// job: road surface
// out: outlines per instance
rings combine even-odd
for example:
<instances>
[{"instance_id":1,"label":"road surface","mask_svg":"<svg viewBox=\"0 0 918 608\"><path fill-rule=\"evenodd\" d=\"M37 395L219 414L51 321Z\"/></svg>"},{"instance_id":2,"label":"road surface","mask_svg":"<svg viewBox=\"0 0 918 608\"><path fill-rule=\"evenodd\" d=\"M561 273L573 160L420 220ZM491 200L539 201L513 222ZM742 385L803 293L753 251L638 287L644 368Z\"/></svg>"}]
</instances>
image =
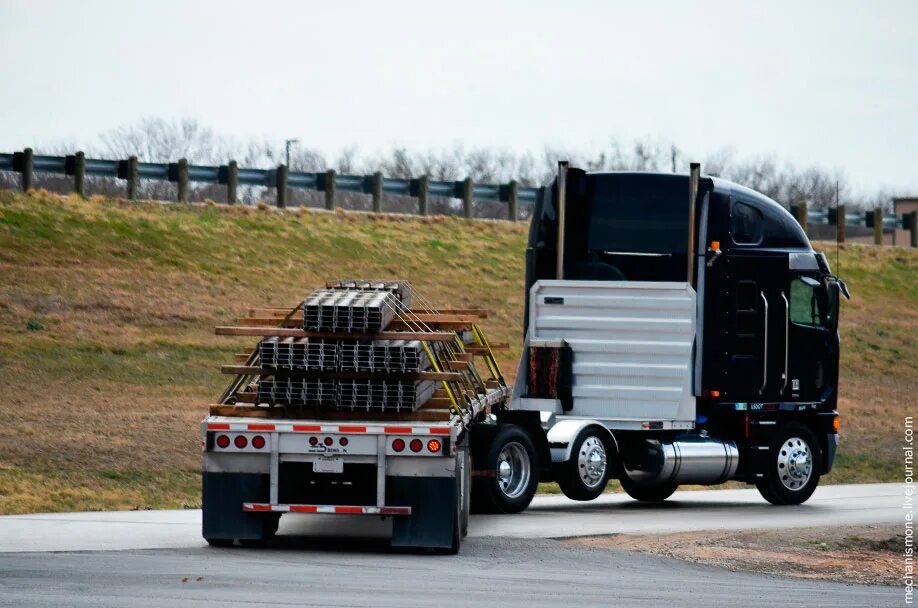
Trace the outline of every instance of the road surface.
<instances>
[{"instance_id":1,"label":"road surface","mask_svg":"<svg viewBox=\"0 0 918 608\"><path fill-rule=\"evenodd\" d=\"M554 538L625 533L675 532L701 530L735 530L901 522L902 489L898 484L822 485L806 504L794 507L775 507L766 503L755 489L696 491L678 491L667 502L655 505L641 504L620 493L608 493L591 502L574 502L561 495L537 497L524 513L513 515L474 515L470 525L470 537ZM200 535L200 510L150 511L38 514L0 517L0 552L59 551L86 551L202 547L204 542ZM372 517L290 514L281 519L279 534L300 536L337 535L356 537L389 537L389 524Z\"/></svg>"},{"instance_id":2,"label":"road surface","mask_svg":"<svg viewBox=\"0 0 918 608\"><path fill-rule=\"evenodd\" d=\"M812 526L901 521L901 488L893 483L855 486L823 486L805 506L776 508L764 504L754 490L678 492L668 504L647 507L613 493L591 503L575 503L559 496L539 497L526 513L510 516L475 516L460 556L417 555L391 551L387 545L388 527L374 518L339 516L284 516L277 541L270 549L210 549L199 537L200 513L192 510L0 516L0 606L242 606L265 605L314 606L526 606L672 606L695 605L738 606L900 606L902 589L800 580L736 572L652 556L574 546L552 538L599 534Z\"/></svg>"}]
</instances>

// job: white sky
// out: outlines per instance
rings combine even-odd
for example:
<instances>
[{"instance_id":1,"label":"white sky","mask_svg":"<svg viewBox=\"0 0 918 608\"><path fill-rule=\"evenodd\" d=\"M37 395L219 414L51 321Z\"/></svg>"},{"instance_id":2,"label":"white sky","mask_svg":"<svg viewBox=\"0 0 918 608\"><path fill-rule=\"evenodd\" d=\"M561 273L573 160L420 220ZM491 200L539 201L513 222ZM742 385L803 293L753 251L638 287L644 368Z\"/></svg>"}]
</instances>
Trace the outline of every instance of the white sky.
<instances>
[{"instance_id":1,"label":"white sky","mask_svg":"<svg viewBox=\"0 0 918 608\"><path fill-rule=\"evenodd\" d=\"M91 2L0 1L0 152L59 142L92 143L99 133L144 117L194 117L223 135L294 138L330 154L353 144L368 153L398 144L417 149L448 147L455 143L540 152L546 143L573 149L597 149L614 136L625 144L638 137L675 144L697 157L730 145L744 156L771 154L793 163L843 170L858 191L882 188L918 192L918 2L535 2L277 2Z\"/></svg>"}]
</instances>

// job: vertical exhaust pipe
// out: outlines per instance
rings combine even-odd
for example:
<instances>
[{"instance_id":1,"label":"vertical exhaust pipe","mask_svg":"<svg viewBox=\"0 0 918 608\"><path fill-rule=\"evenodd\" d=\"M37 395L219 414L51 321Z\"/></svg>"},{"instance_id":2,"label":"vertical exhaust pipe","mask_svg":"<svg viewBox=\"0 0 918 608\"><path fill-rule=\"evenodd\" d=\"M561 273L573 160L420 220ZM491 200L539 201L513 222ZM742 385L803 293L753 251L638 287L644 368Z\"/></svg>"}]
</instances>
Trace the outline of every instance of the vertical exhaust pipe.
<instances>
[{"instance_id":1,"label":"vertical exhaust pipe","mask_svg":"<svg viewBox=\"0 0 918 608\"><path fill-rule=\"evenodd\" d=\"M700 163L690 163L690 181L688 226L687 275L687 282L694 287L695 243L695 228L696 202L699 188L700 176Z\"/></svg>"},{"instance_id":2,"label":"vertical exhaust pipe","mask_svg":"<svg viewBox=\"0 0 918 608\"><path fill-rule=\"evenodd\" d=\"M566 195L566 176L569 164L568 161L559 161L558 166L557 186L558 194L557 200L558 204L557 213L558 232L557 243L557 262L556 276L558 280L562 280L564 276L565 227Z\"/></svg>"}]
</instances>

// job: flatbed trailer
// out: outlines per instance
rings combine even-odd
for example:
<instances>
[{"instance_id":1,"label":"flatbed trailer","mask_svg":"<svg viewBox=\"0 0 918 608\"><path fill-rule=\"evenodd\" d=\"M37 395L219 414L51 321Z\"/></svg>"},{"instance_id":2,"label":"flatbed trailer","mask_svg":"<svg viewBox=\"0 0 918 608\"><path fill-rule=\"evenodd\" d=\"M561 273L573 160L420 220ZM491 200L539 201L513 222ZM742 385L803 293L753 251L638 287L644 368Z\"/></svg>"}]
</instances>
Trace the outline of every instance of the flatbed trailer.
<instances>
[{"instance_id":1,"label":"flatbed trailer","mask_svg":"<svg viewBox=\"0 0 918 608\"><path fill-rule=\"evenodd\" d=\"M211 545L259 545L272 537L283 513L309 513L376 516L392 519L392 546L456 552L467 531L471 497L471 430L477 425L491 421L491 411L501 407L511 398L511 389L502 379L490 345L475 322L485 315L480 311L403 312L392 323L403 331L347 335L348 340L409 336L443 343L444 347L426 345L435 371L403 374L399 378L425 378L442 383L429 401L412 412L373 413L312 408L271 407L258 403L257 384L272 373L259 362L258 348L236 356L241 365L224 365L222 371L235 377L203 423L203 535ZM302 305L291 309L252 309L238 327L217 328L218 334L330 338L330 333L300 330ZM374 377L373 373L339 372L331 374L300 374L339 378ZM476 359L484 361L482 373L473 366ZM414 320L423 318L423 328Z\"/></svg>"}]
</instances>

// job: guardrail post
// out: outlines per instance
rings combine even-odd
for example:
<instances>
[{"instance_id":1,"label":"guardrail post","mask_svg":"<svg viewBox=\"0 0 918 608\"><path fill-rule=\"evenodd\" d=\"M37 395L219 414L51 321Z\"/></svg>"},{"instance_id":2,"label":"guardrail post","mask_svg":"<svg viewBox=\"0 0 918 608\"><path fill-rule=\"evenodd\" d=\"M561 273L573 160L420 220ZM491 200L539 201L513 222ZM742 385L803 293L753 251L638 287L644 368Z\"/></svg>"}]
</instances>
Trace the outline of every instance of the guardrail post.
<instances>
[{"instance_id":1,"label":"guardrail post","mask_svg":"<svg viewBox=\"0 0 918 608\"><path fill-rule=\"evenodd\" d=\"M808 210L806 201L801 201L799 204L790 206L792 213L805 233L808 231Z\"/></svg>"},{"instance_id":2,"label":"guardrail post","mask_svg":"<svg viewBox=\"0 0 918 608\"><path fill-rule=\"evenodd\" d=\"M428 199L429 175L423 175L418 178L417 183L418 193L417 191L418 203L418 214L425 217L428 213Z\"/></svg>"},{"instance_id":3,"label":"guardrail post","mask_svg":"<svg viewBox=\"0 0 918 608\"><path fill-rule=\"evenodd\" d=\"M31 148L25 148L22 153L21 176L21 183L22 191L25 192L33 188L34 178L33 149Z\"/></svg>"},{"instance_id":4,"label":"guardrail post","mask_svg":"<svg viewBox=\"0 0 918 608\"><path fill-rule=\"evenodd\" d=\"M133 200L137 197L138 189L138 160L136 156L130 156L127 162L127 197L129 200Z\"/></svg>"},{"instance_id":5,"label":"guardrail post","mask_svg":"<svg viewBox=\"0 0 918 608\"><path fill-rule=\"evenodd\" d=\"M179 202L187 202L188 196L188 161L184 158L178 159L177 198Z\"/></svg>"},{"instance_id":6,"label":"guardrail post","mask_svg":"<svg viewBox=\"0 0 918 608\"><path fill-rule=\"evenodd\" d=\"M383 177L381 172L378 171L373 174L371 191L372 195L372 208L374 213L381 213L382 209L383 185Z\"/></svg>"},{"instance_id":7,"label":"guardrail post","mask_svg":"<svg viewBox=\"0 0 918 608\"><path fill-rule=\"evenodd\" d=\"M877 208L873 210L874 245L883 245L883 216L882 209Z\"/></svg>"},{"instance_id":8,"label":"guardrail post","mask_svg":"<svg viewBox=\"0 0 918 608\"><path fill-rule=\"evenodd\" d=\"M280 164L276 171L275 187L276 185L277 208L286 208L287 204L287 178L288 170L286 165Z\"/></svg>"},{"instance_id":9,"label":"guardrail post","mask_svg":"<svg viewBox=\"0 0 918 608\"><path fill-rule=\"evenodd\" d=\"M226 185L227 189L227 203L231 205L237 202L238 170L238 163L234 160L230 160L227 166L227 181Z\"/></svg>"},{"instance_id":10,"label":"guardrail post","mask_svg":"<svg viewBox=\"0 0 918 608\"><path fill-rule=\"evenodd\" d=\"M73 178L74 180L74 192L81 197L85 197L85 153L81 151L77 151L74 156Z\"/></svg>"},{"instance_id":11,"label":"guardrail post","mask_svg":"<svg viewBox=\"0 0 918 608\"><path fill-rule=\"evenodd\" d=\"M845 205L838 205L836 208L836 223L837 241L841 243L845 242L846 232L846 214Z\"/></svg>"},{"instance_id":12,"label":"guardrail post","mask_svg":"<svg viewBox=\"0 0 918 608\"><path fill-rule=\"evenodd\" d=\"M336 193L336 173L334 169L330 169L326 172L325 181L325 210L334 210L336 205L335 197Z\"/></svg>"},{"instance_id":13,"label":"guardrail post","mask_svg":"<svg viewBox=\"0 0 918 608\"><path fill-rule=\"evenodd\" d=\"M467 219L471 219L472 217L473 184L472 180L469 176L463 182L462 198L463 202L463 216Z\"/></svg>"},{"instance_id":14,"label":"guardrail post","mask_svg":"<svg viewBox=\"0 0 918 608\"><path fill-rule=\"evenodd\" d=\"M508 186L508 219L513 222L517 221L519 216L518 213L518 183L516 180L512 180Z\"/></svg>"},{"instance_id":15,"label":"guardrail post","mask_svg":"<svg viewBox=\"0 0 918 608\"><path fill-rule=\"evenodd\" d=\"M910 246L913 248L918 248L918 211L913 211L909 214L910 218Z\"/></svg>"}]
</instances>

